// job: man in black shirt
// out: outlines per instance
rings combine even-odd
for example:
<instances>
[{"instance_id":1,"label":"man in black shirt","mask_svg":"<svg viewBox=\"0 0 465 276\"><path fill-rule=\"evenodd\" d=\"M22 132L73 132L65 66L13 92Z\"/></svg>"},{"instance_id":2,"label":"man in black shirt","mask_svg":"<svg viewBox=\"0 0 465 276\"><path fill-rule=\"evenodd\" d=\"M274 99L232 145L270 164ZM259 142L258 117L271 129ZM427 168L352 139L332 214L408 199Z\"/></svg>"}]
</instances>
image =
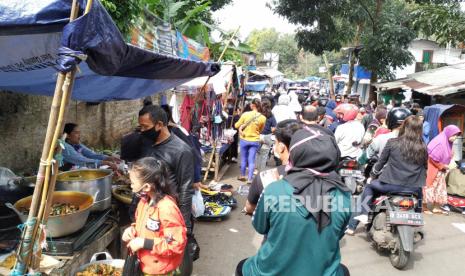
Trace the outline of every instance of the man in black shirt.
<instances>
[{"instance_id":1,"label":"man in black shirt","mask_svg":"<svg viewBox=\"0 0 465 276\"><path fill-rule=\"evenodd\" d=\"M287 165L289 158L289 147L292 135L301 128L297 120L289 119L278 123L274 134L276 138L274 146L274 154L282 161L282 165L276 168L267 170L264 171L255 176L252 182L244 210L247 214L251 215L255 209L257 203L262 192L267 185L282 178L285 172L285 166Z\"/></svg>"},{"instance_id":2,"label":"man in black shirt","mask_svg":"<svg viewBox=\"0 0 465 276\"><path fill-rule=\"evenodd\" d=\"M330 130L320 125L319 124L319 111L317 107L311 105L307 105L302 108L302 113L300 116L300 120L304 126L317 130L323 133L331 136L334 137L334 133Z\"/></svg>"},{"instance_id":3,"label":"man in black shirt","mask_svg":"<svg viewBox=\"0 0 465 276\"><path fill-rule=\"evenodd\" d=\"M184 219L187 229L188 238L192 235L193 223L191 219L193 189L194 179L194 168L195 160L191 148L177 136L170 133L168 126L168 117L166 113L160 106L153 105L149 105L142 108L139 114L139 123L143 142L141 146L141 157L154 157L159 160L163 161L167 164L170 182L173 186L173 190L177 192L178 198L178 204ZM192 259L189 253L188 246L186 246L186 250L183 262L181 266L181 275L190 275L192 271Z\"/></svg>"}]
</instances>

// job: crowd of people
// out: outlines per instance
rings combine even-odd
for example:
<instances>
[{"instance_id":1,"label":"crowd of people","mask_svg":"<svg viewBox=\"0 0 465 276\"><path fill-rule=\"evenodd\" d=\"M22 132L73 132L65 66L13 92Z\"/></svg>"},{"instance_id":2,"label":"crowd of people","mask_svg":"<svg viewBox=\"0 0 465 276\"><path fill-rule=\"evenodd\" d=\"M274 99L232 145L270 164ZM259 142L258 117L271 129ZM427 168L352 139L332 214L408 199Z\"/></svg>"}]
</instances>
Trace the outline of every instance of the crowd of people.
<instances>
[{"instance_id":1,"label":"crowd of people","mask_svg":"<svg viewBox=\"0 0 465 276\"><path fill-rule=\"evenodd\" d=\"M275 97L256 98L244 105L241 114L236 114L234 127L238 130L237 145L240 149L240 174L238 179L250 185L244 212L252 216L252 227L265 237L256 255L240 261L236 269L236 275L349 275L349 271L341 262L339 240L346 234L353 235L358 222L366 223L370 205L362 207L361 211L351 209L352 192L337 172L342 158L351 158L367 168L369 181L360 196L369 202L385 192L410 191L425 199L424 213L444 213L443 207L447 202L445 176L452 158L452 143L462 132L457 126L447 126L437 137L428 137L428 125L419 106L412 107L360 106L354 103L342 103L341 98L334 100L323 97L311 97L297 108L289 95L282 93L275 102ZM142 275L191 275L196 243L193 237L192 196L200 184L201 159L200 150L195 138L171 119L170 109L148 103L139 112L139 127L135 132L124 137L122 143L122 158L132 161L129 174L135 196L129 211L133 221L124 233L122 239L137 258ZM80 132L77 125L69 123L64 129L68 136L63 154L66 167L88 164L115 166L120 160L115 157L96 154L80 143ZM270 168L272 157L276 166Z\"/></svg>"},{"instance_id":2,"label":"crowd of people","mask_svg":"<svg viewBox=\"0 0 465 276\"><path fill-rule=\"evenodd\" d=\"M345 234L353 235L359 222L366 224L375 198L386 193L408 192L417 196L420 203L418 209L428 214L447 212L446 176L452 157L452 144L461 133L460 129L453 125L447 126L437 137L429 137L430 124L424 120L423 110L418 104L397 106L374 105L362 106L355 103L342 102L342 98L334 100L323 97L309 97L298 112L292 107L289 95L281 94L270 113L266 111L266 122L277 122L275 130L264 132L263 121L248 121L246 125L241 123L252 117L246 112L235 127L253 132L256 140L260 138L257 151L261 156L257 159L271 161L271 157L263 158L263 154L275 155L275 168L259 166L254 174L255 157L242 158L241 173L248 167L250 188L244 212L253 216L252 224L256 231L266 237L256 255L241 261L236 268L236 275L308 275L310 266L313 275L349 275L347 268L340 263L339 240ZM319 200L329 196L331 204L350 205L352 191L342 182L338 172L341 160L347 158L357 160L359 168L363 168L368 182L361 194L361 202L369 203L353 210L349 208L328 208ZM253 112L260 113L259 100L253 99ZM262 97L267 111L274 98ZM274 146L270 148L268 139L274 140Z\"/></svg>"}]
</instances>

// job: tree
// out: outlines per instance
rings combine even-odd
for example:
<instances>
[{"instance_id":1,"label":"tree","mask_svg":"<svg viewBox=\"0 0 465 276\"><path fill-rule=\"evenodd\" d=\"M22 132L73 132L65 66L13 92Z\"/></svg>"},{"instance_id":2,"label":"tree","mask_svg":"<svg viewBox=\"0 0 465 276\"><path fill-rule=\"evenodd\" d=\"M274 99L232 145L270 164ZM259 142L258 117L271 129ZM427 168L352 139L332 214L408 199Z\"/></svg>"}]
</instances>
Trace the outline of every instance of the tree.
<instances>
[{"instance_id":1,"label":"tree","mask_svg":"<svg viewBox=\"0 0 465 276\"><path fill-rule=\"evenodd\" d=\"M252 48L257 55L257 62L263 62L264 54L270 52L279 53L279 62L278 69L285 73L295 74L298 62L299 50L293 34L281 34L273 28L266 28L261 30L253 30L246 39L246 43Z\"/></svg>"},{"instance_id":2,"label":"tree","mask_svg":"<svg viewBox=\"0 0 465 276\"><path fill-rule=\"evenodd\" d=\"M141 15L143 8L143 0L101 0L102 5L104 6L110 15L120 31L124 36L129 35L130 31L137 19Z\"/></svg>"},{"instance_id":3,"label":"tree","mask_svg":"<svg viewBox=\"0 0 465 276\"><path fill-rule=\"evenodd\" d=\"M297 32L296 36L299 46L317 55L321 55L325 51L338 51L345 45L351 44L358 36L364 49L360 52L360 64L372 72L372 83L376 82L379 77L387 79L391 78L395 69L409 64L414 60L408 49L409 43L415 38L415 34L409 25L410 16L407 12L406 2L399 0L342 0L326 1L310 0L306 1L290 0L274 1L274 11L288 19L291 23L304 25ZM374 99L374 90L370 96Z\"/></svg>"},{"instance_id":4,"label":"tree","mask_svg":"<svg viewBox=\"0 0 465 276\"><path fill-rule=\"evenodd\" d=\"M456 45L465 41L465 14L461 9L459 3L454 3L434 4L428 3L423 5L414 5L412 9L413 21L413 25L417 32L421 35L432 38L443 47L449 44Z\"/></svg>"}]
</instances>

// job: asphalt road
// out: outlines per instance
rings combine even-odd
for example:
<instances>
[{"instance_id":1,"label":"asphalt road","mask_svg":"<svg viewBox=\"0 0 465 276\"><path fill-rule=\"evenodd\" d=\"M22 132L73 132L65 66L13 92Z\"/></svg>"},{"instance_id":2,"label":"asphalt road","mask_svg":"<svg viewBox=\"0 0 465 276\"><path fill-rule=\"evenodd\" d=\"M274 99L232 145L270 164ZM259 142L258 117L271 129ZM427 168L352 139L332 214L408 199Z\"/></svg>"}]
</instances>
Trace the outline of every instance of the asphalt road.
<instances>
[{"instance_id":1,"label":"asphalt road","mask_svg":"<svg viewBox=\"0 0 465 276\"><path fill-rule=\"evenodd\" d=\"M342 261L349 269L352 275L356 276L373 275L400 275L404 276L413 275L465 275L465 233L451 224L455 223L462 225L465 232L465 216L458 214L452 214L448 216L440 215L425 215L425 239L416 245L415 251L412 256L413 260L405 270L400 271L392 267L387 254L377 252L367 240L363 227L359 227L355 236L345 236L341 242ZM200 276L208 276L233 275L237 264L241 260L253 255L260 246L262 236L256 233L251 225L251 218L240 212L245 202L245 197L237 194L238 206L225 221L217 222L196 222L195 234L201 248L200 259L195 262L193 275ZM238 172L237 165L233 165L220 182L230 184L237 188L244 183L236 180Z\"/></svg>"}]
</instances>

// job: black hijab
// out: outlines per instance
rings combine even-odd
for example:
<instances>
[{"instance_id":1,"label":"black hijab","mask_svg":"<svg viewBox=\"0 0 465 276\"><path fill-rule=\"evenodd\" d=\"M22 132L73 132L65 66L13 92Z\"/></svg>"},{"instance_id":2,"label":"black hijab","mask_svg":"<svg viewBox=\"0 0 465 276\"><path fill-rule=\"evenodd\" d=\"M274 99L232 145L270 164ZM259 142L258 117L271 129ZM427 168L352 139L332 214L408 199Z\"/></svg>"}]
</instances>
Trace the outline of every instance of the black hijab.
<instances>
[{"instance_id":1,"label":"black hijab","mask_svg":"<svg viewBox=\"0 0 465 276\"><path fill-rule=\"evenodd\" d=\"M309 128L305 128L296 132L291 139L290 148L290 163L287 169L287 174L284 179L294 187L294 194L298 200L302 203L314 218L318 226L319 233L325 227L330 224L330 212L324 208L324 197L332 190L336 188L347 192L351 191L345 185L340 177L335 171L339 163L340 153L335 138L317 130Z\"/></svg>"}]
</instances>

